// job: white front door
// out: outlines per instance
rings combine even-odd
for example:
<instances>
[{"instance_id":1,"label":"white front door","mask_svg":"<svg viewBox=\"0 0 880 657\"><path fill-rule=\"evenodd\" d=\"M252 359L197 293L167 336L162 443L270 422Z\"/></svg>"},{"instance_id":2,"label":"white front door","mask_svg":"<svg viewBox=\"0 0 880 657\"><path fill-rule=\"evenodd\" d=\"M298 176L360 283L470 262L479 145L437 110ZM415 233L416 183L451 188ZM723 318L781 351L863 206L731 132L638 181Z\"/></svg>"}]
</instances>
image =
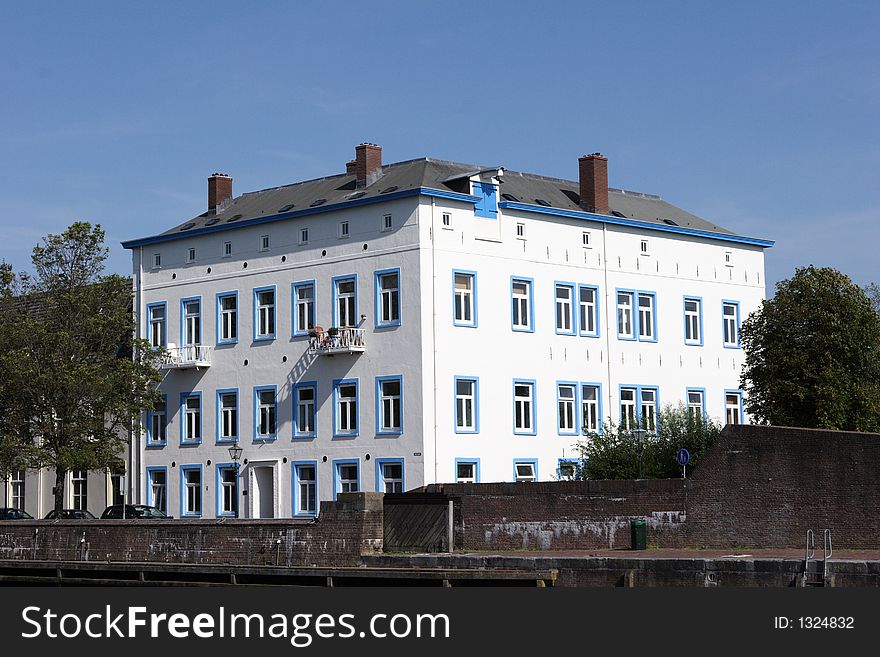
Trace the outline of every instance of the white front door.
<instances>
[{"instance_id":1,"label":"white front door","mask_svg":"<svg viewBox=\"0 0 880 657\"><path fill-rule=\"evenodd\" d=\"M270 465L264 466L252 466L250 480L250 502L252 518L276 518L275 507L275 476L274 467Z\"/></svg>"}]
</instances>

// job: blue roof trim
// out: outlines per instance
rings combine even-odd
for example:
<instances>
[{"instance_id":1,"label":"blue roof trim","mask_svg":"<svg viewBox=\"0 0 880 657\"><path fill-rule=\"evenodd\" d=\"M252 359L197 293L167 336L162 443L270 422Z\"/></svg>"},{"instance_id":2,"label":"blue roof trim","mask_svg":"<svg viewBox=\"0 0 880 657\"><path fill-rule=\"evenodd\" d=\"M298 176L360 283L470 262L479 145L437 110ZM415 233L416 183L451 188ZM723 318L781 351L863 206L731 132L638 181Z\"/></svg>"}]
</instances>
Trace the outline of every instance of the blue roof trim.
<instances>
[{"instance_id":1,"label":"blue roof trim","mask_svg":"<svg viewBox=\"0 0 880 657\"><path fill-rule=\"evenodd\" d=\"M513 202L499 202L498 207L505 209L517 210L598 222L616 225L629 226L659 231L696 236L763 247L772 247L775 243L774 241L713 232L689 228L655 224L633 219L623 219L604 215Z\"/></svg>"},{"instance_id":2,"label":"blue roof trim","mask_svg":"<svg viewBox=\"0 0 880 657\"><path fill-rule=\"evenodd\" d=\"M481 197L425 187L419 187L385 194L349 200L329 205L324 205L313 208L304 208L299 210L239 220L233 224L227 224L223 222L213 226L196 228L187 231L142 238L121 242L122 246L127 249L132 249L146 245L182 239L197 235L201 235L224 231L305 216L340 210L363 205L367 205L402 198L414 196L425 196L459 201L475 204L482 200Z\"/></svg>"}]
</instances>

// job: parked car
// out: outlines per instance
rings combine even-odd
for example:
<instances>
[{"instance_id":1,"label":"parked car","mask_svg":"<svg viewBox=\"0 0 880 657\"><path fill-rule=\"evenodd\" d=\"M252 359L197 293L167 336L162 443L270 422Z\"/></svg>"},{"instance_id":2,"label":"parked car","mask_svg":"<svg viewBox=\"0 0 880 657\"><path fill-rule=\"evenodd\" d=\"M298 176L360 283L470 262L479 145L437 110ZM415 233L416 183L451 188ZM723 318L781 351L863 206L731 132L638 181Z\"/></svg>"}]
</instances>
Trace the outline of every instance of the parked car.
<instances>
[{"instance_id":1,"label":"parked car","mask_svg":"<svg viewBox=\"0 0 880 657\"><path fill-rule=\"evenodd\" d=\"M103 519L143 519L167 519L172 518L160 510L152 506L136 504L138 505L113 505L106 508L101 517Z\"/></svg>"},{"instance_id":2,"label":"parked car","mask_svg":"<svg viewBox=\"0 0 880 657\"><path fill-rule=\"evenodd\" d=\"M68 509L64 509L59 512L57 512L53 509L46 515L44 519L64 519L87 520L96 519L96 517L87 510Z\"/></svg>"},{"instance_id":3,"label":"parked car","mask_svg":"<svg viewBox=\"0 0 880 657\"><path fill-rule=\"evenodd\" d=\"M21 509L5 507L7 508L0 508L0 520L21 520L34 519L31 515Z\"/></svg>"}]
</instances>

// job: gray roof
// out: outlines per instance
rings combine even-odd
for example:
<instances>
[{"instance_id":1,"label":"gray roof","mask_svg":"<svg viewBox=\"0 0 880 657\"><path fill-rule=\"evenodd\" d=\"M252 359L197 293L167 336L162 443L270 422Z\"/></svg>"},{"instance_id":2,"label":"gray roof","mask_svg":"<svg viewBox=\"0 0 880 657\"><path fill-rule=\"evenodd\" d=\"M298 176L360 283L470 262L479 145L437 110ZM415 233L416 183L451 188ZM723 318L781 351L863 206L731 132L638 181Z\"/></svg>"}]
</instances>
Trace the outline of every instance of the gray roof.
<instances>
[{"instance_id":1,"label":"gray roof","mask_svg":"<svg viewBox=\"0 0 880 657\"><path fill-rule=\"evenodd\" d=\"M319 206L329 206L358 198L379 198L383 193L402 192L422 187L443 191L470 194L467 176L499 167L484 167L427 158L421 158L384 165L381 177L369 186L357 190L355 174L341 174L243 194L224 204L216 214L207 212L166 231L162 235L186 234L190 230L209 226L224 227L230 223L302 210ZM609 203L613 216L667 226L679 226L691 229L733 235L730 231L670 204L658 196L609 188ZM573 211L582 211L578 203L579 182L505 170L499 192L499 201L511 201ZM182 232L183 226L194 225Z\"/></svg>"}]
</instances>

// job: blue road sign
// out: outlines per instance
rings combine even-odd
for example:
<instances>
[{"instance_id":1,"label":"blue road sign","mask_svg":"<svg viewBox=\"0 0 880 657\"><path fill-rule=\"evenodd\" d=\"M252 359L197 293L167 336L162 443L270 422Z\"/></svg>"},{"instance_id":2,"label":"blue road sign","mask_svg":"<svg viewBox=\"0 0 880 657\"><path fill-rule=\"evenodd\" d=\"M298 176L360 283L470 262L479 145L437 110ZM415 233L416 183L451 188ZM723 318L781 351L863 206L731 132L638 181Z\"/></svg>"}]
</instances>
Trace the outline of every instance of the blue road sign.
<instances>
[{"instance_id":1,"label":"blue road sign","mask_svg":"<svg viewBox=\"0 0 880 657\"><path fill-rule=\"evenodd\" d=\"M691 456L688 450L684 448L682 448L677 451L676 458L678 465L685 466L689 463Z\"/></svg>"}]
</instances>

